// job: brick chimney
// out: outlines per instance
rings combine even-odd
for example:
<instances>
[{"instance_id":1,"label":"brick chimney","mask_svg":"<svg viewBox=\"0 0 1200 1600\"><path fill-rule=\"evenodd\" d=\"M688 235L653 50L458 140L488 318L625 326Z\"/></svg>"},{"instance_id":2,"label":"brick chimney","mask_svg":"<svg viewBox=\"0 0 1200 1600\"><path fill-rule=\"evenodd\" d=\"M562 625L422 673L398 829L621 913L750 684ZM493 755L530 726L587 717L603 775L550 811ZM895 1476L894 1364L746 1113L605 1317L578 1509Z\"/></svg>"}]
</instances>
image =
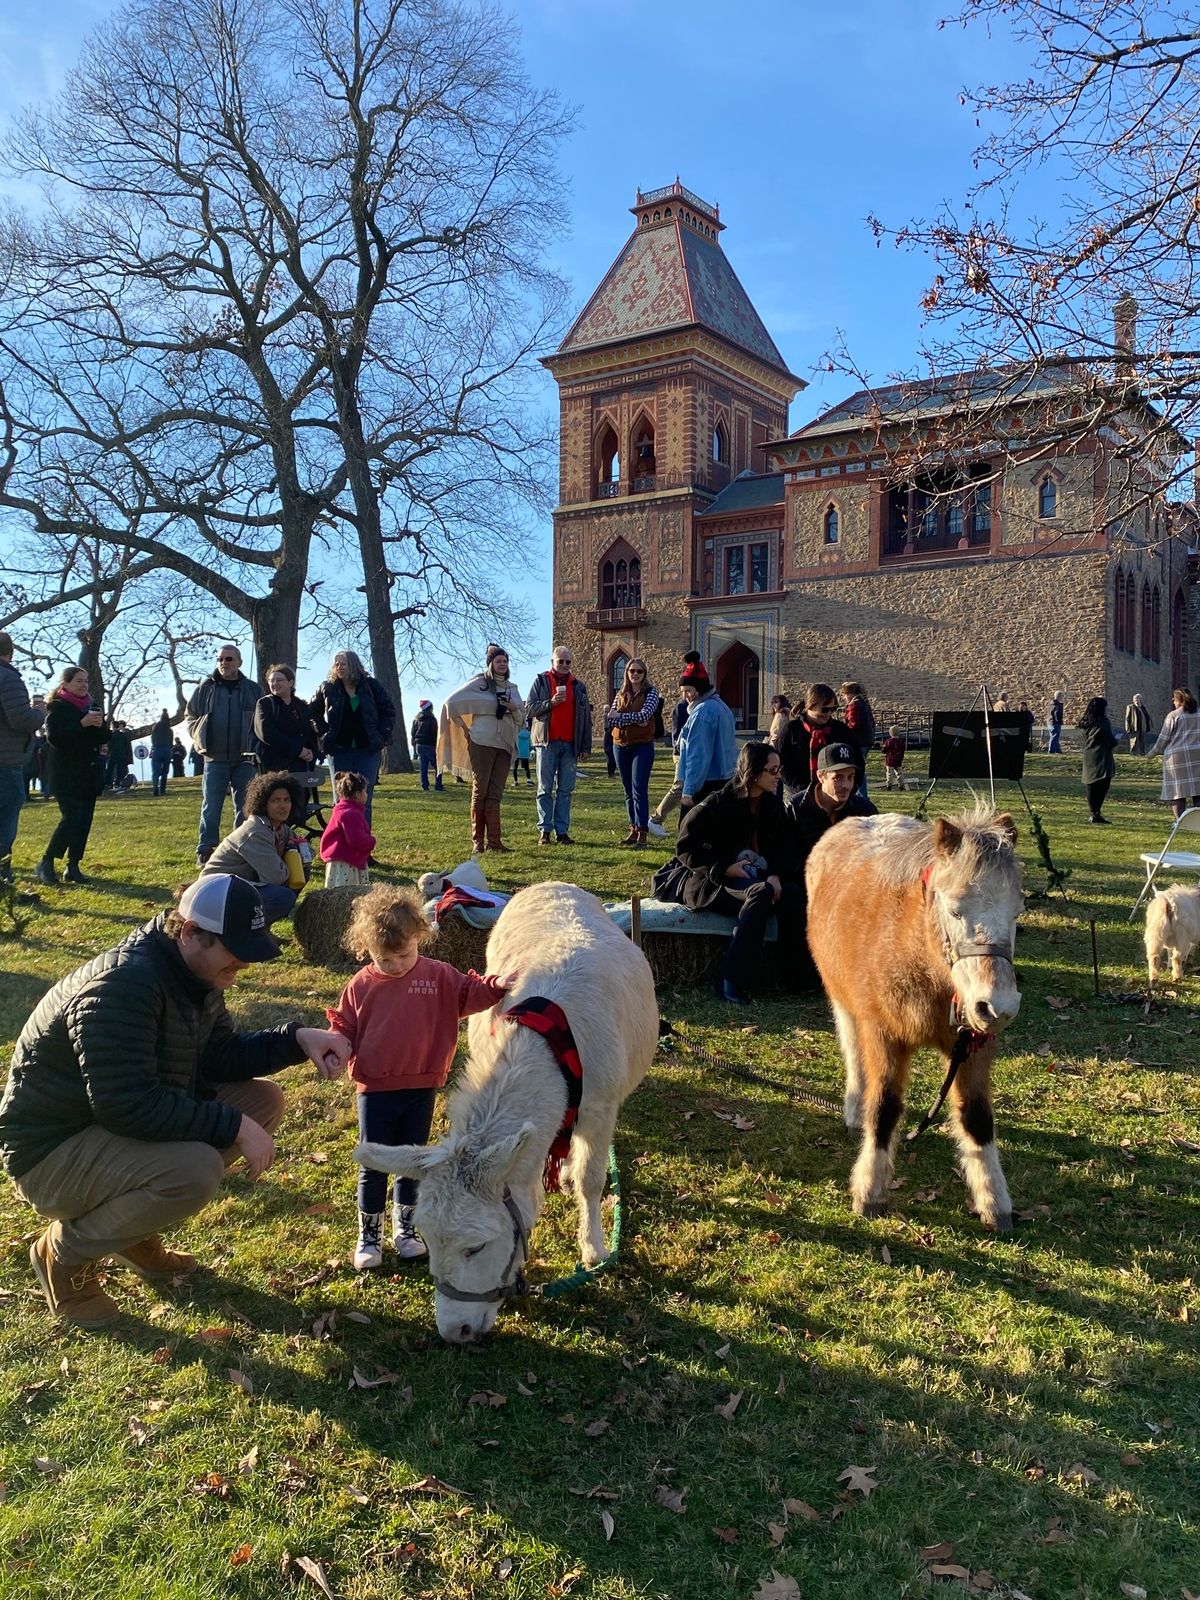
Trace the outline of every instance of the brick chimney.
<instances>
[{"instance_id":1,"label":"brick chimney","mask_svg":"<svg viewBox=\"0 0 1200 1600\"><path fill-rule=\"evenodd\" d=\"M1132 359L1135 349L1138 303L1129 291L1125 291L1114 304L1113 315L1114 378L1128 382L1134 381L1135 373Z\"/></svg>"}]
</instances>

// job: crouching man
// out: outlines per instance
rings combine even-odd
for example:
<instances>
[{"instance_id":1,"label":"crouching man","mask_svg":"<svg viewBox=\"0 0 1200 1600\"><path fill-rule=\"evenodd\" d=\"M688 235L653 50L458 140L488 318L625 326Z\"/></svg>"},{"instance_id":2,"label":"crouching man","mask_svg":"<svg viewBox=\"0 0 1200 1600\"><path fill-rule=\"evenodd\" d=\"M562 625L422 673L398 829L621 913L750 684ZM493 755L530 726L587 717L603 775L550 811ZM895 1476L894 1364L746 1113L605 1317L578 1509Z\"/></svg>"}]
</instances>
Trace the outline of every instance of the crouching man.
<instances>
[{"instance_id":1,"label":"crouching man","mask_svg":"<svg viewBox=\"0 0 1200 1600\"><path fill-rule=\"evenodd\" d=\"M277 958L280 948L266 928L262 902L254 885L233 876L205 876L185 891L177 906L55 984L38 1005L18 1038L0 1111L0 1156L20 1195L50 1223L29 1250L31 1263L53 1314L84 1329L101 1326L120 1314L116 1303L95 1280L96 1267L110 1257L150 1278L188 1273L196 1258L165 1247L159 1232L197 1213L215 1197L226 1169L240 1158L252 1179L267 1171L274 1158L273 1134L284 1114L284 1094L265 1077L309 1057L325 1079L342 1074L350 1046L341 1034L291 1023L256 1032L235 1032L222 996L248 964Z\"/></svg>"}]
</instances>

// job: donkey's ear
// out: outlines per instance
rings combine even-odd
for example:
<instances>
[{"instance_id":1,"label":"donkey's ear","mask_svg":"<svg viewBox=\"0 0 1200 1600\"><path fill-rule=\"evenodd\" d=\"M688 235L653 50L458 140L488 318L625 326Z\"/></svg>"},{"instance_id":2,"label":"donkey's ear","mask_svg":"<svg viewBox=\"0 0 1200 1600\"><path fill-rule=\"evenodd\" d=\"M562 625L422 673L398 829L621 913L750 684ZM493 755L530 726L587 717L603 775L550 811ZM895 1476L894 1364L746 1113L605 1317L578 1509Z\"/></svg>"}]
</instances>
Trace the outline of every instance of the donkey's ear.
<instances>
[{"instance_id":1,"label":"donkey's ear","mask_svg":"<svg viewBox=\"0 0 1200 1600\"><path fill-rule=\"evenodd\" d=\"M995 826L1008 840L1010 844L1015 844L1018 836L1018 832L1013 817L1007 813L1000 813L995 820Z\"/></svg>"},{"instance_id":2,"label":"donkey's ear","mask_svg":"<svg viewBox=\"0 0 1200 1600\"><path fill-rule=\"evenodd\" d=\"M939 853L950 856L956 853L961 846L963 835L961 829L943 817L938 817L934 824L934 838L935 848Z\"/></svg>"},{"instance_id":3,"label":"donkey's ear","mask_svg":"<svg viewBox=\"0 0 1200 1600\"><path fill-rule=\"evenodd\" d=\"M484 1184L490 1187L501 1188L517 1157L535 1132L534 1124L527 1120L517 1132L489 1146L480 1153L479 1164L479 1173Z\"/></svg>"},{"instance_id":4,"label":"donkey's ear","mask_svg":"<svg viewBox=\"0 0 1200 1600\"><path fill-rule=\"evenodd\" d=\"M418 1179L446 1160L448 1152L442 1144L428 1146L416 1145L391 1146L363 1141L353 1151L353 1161L370 1169L413 1179Z\"/></svg>"}]
</instances>

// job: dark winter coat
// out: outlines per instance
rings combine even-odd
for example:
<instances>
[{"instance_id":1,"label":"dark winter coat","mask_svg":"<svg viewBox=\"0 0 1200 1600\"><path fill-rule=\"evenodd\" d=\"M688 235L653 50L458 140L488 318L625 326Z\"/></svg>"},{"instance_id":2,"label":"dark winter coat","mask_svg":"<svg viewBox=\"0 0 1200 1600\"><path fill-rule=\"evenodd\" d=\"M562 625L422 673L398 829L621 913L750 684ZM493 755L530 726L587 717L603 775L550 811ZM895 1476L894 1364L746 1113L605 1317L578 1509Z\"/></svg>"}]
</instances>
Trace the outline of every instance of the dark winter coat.
<instances>
[{"instance_id":1,"label":"dark winter coat","mask_svg":"<svg viewBox=\"0 0 1200 1600\"><path fill-rule=\"evenodd\" d=\"M57 983L43 998L19 1035L0 1111L0 1157L12 1177L19 1178L66 1140L94 1124L123 1137L149 1142L196 1141L225 1149L236 1139L242 1113L214 1099L213 1085L267 1075L305 1058L295 1039L298 1022L252 1033L235 1033L221 994L198 981L188 969L176 943L164 934L161 916Z\"/></svg>"},{"instance_id":2,"label":"dark winter coat","mask_svg":"<svg viewBox=\"0 0 1200 1600\"><path fill-rule=\"evenodd\" d=\"M420 746L436 747L438 740L438 725L431 706L420 711L411 724L411 743L414 749Z\"/></svg>"},{"instance_id":3,"label":"dark winter coat","mask_svg":"<svg viewBox=\"0 0 1200 1600\"><path fill-rule=\"evenodd\" d=\"M131 736L127 730L115 729L110 732L108 739L108 759L110 763L129 767L133 761L133 744Z\"/></svg>"},{"instance_id":4,"label":"dark winter coat","mask_svg":"<svg viewBox=\"0 0 1200 1600\"><path fill-rule=\"evenodd\" d=\"M856 791L834 818L815 801L815 784L809 786L802 795L787 804L786 810L793 837L801 879L809 855L816 844L832 826L848 817L863 817L877 815L877 808L870 800L864 800Z\"/></svg>"},{"instance_id":5,"label":"dark winter coat","mask_svg":"<svg viewBox=\"0 0 1200 1600\"><path fill-rule=\"evenodd\" d=\"M252 747L252 722L256 705L262 691L258 684L241 673L230 684L216 670L198 685L188 702L186 713L188 730L194 748L213 760L238 762Z\"/></svg>"},{"instance_id":6,"label":"dark winter coat","mask_svg":"<svg viewBox=\"0 0 1200 1600\"><path fill-rule=\"evenodd\" d=\"M0 767L21 768L32 733L43 724L46 714L44 710L33 708L21 675L8 660L0 660Z\"/></svg>"},{"instance_id":7,"label":"dark winter coat","mask_svg":"<svg viewBox=\"0 0 1200 1600\"><path fill-rule=\"evenodd\" d=\"M784 787L789 796L798 795L807 789L815 779L815 755L825 744L844 744L849 747L859 769L860 779L863 771L863 751L855 735L844 722L833 718L823 726L810 725L801 714L791 719L779 748L779 753Z\"/></svg>"},{"instance_id":8,"label":"dark winter coat","mask_svg":"<svg viewBox=\"0 0 1200 1600\"><path fill-rule=\"evenodd\" d=\"M151 728L149 736L151 750L154 757L165 758L171 756L175 736L170 723L160 718Z\"/></svg>"},{"instance_id":9,"label":"dark winter coat","mask_svg":"<svg viewBox=\"0 0 1200 1600\"><path fill-rule=\"evenodd\" d=\"M547 745L554 690L551 673L543 672L536 677L530 691L525 710L526 725L530 728L532 746L536 749ZM590 756L592 748L592 713L586 684L574 677L574 729L573 748L576 758Z\"/></svg>"},{"instance_id":10,"label":"dark winter coat","mask_svg":"<svg viewBox=\"0 0 1200 1600\"><path fill-rule=\"evenodd\" d=\"M49 779L54 795L61 799L81 799L99 795L103 785L104 768L99 755L100 747L110 739L110 730L106 722L97 727L82 727L83 710L60 697L51 699L46 718L46 734L49 751Z\"/></svg>"},{"instance_id":11,"label":"dark winter coat","mask_svg":"<svg viewBox=\"0 0 1200 1600\"><path fill-rule=\"evenodd\" d=\"M266 694L257 701L253 721L254 746L261 772L304 770L313 766L319 746L317 732L308 702L295 696L287 703L274 694ZM301 760L300 753L305 748L312 753L308 762Z\"/></svg>"},{"instance_id":12,"label":"dark winter coat","mask_svg":"<svg viewBox=\"0 0 1200 1600\"><path fill-rule=\"evenodd\" d=\"M1119 740L1106 715L1098 724L1080 731L1082 747L1082 783L1086 785L1112 778L1116 772L1113 751Z\"/></svg>"},{"instance_id":13,"label":"dark winter coat","mask_svg":"<svg viewBox=\"0 0 1200 1600\"><path fill-rule=\"evenodd\" d=\"M657 897L684 905L694 911L703 911L719 899L723 889L742 887L725 878L725 872L743 851L752 848L767 861L769 872L786 880L798 877L793 836L783 805L776 795L762 794L756 819L752 817L749 801L729 783L690 809L684 817L679 832L675 857L656 872L653 886Z\"/></svg>"},{"instance_id":14,"label":"dark winter coat","mask_svg":"<svg viewBox=\"0 0 1200 1600\"><path fill-rule=\"evenodd\" d=\"M368 674L361 679L356 690L365 746L371 753L380 751L391 741L396 715L393 703L382 685ZM325 682L317 691L310 704L310 710L319 735L321 752L326 755L342 743L340 736L344 719L349 708L349 695L339 679Z\"/></svg>"}]
</instances>

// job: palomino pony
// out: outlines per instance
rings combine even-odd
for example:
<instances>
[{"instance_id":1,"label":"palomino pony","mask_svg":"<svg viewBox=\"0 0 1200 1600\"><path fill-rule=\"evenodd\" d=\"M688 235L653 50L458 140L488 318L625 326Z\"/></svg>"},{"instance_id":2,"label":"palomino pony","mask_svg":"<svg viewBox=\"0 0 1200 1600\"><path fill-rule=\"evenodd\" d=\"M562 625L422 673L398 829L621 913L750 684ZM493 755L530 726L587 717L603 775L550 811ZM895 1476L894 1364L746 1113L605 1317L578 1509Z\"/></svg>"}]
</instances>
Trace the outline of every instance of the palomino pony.
<instances>
[{"instance_id":1,"label":"palomino pony","mask_svg":"<svg viewBox=\"0 0 1200 1600\"><path fill-rule=\"evenodd\" d=\"M939 818L933 825L893 815L843 821L828 831L807 862L808 942L832 1006L846 1070L845 1122L864 1136L850 1182L854 1211L869 1216L883 1212L894 1169L894 1152L914 1050L933 1046L949 1063L952 1051L963 1057L951 1087L951 1123L971 1201L985 1225L1003 1232L1012 1227L1012 1206L995 1145L990 1080L997 1036L1016 1016L1020 1003L1012 961L1016 922L1023 907L1021 867L1013 847L1017 833L1010 816L980 805L973 814Z\"/></svg>"},{"instance_id":2,"label":"palomino pony","mask_svg":"<svg viewBox=\"0 0 1200 1600\"><path fill-rule=\"evenodd\" d=\"M419 1180L414 1221L428 1247L438 1331L447 1342L469 1344L491 1331L502 1301L520 1288L530 1232L543 1206L543 1172L550 1179L561 1158L563 1186L575 1191L583 1265L596 1266L607 1255L599 1211L618 1108L647 1072L658 1043L658 1015L653 978L645 956L616 926L597 899L575 886L551 881L519 891L502 913L487 943L488 970L520 974L499 1008L472 1016L468 1025L470 1055L449 1105L450 1133L437 1145L389 1147L370 1143L359 1145L353 1158L361 1164ZM514 1009L526 1021L505 1020ZM568 1111L578 1104L573 1127Z\"/></svg>"}]
</instances>

